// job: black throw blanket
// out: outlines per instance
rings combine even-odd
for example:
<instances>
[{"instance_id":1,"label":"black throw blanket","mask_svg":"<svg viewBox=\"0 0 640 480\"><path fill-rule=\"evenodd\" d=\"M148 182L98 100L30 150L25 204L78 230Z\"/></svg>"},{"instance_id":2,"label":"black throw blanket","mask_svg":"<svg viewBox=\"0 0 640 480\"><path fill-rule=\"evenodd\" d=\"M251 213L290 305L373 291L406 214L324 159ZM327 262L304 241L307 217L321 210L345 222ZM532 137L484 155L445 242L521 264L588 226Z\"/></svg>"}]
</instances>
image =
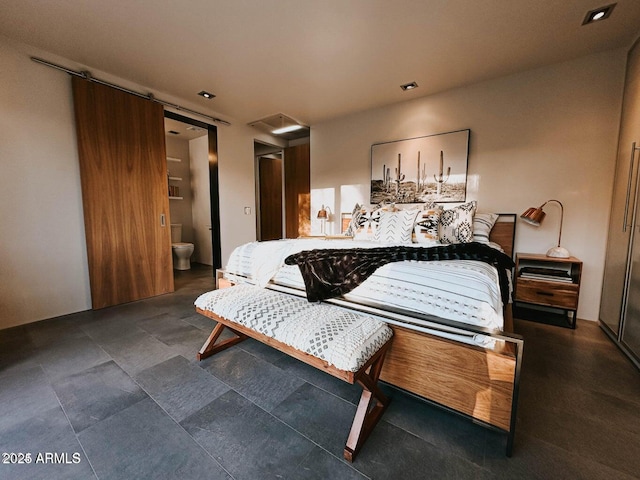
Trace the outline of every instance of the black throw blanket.
<instances>
[{"instance_id":1,"label":"black throw blanket","mask_svg":"<svg viewBox=\"0 0 640 480\"><path fill-rule=\"evenodd\" d=\"M363 282L378 268L388 263L402 261L477 260L493 265L498 271L503 303L508 303L509 292L507 270L515 267L512 259L505 254L485 244L474 242L430 247L419 247L397 246L391 247L340 249L320 249L300 252L289 256L284 260L287 265L298 265L304 279L308 302L314 302L340 296L351 291Z\"/></svg>"}]
</instances>

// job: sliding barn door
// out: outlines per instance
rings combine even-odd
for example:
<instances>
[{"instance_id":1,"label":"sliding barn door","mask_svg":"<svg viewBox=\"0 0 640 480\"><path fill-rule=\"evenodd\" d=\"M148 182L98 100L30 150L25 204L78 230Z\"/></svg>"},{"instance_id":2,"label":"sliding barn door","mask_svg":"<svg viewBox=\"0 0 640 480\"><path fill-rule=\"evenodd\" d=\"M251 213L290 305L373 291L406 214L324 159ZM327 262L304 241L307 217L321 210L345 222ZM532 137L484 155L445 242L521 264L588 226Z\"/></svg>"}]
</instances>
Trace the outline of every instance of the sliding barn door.
<instances>
[{"instance_id":1,"label":"sliding barn door","mask_svg":"<svg viewBox=\"0 0 640 480\"><path fill-rule=\"evenodd\" d=\"M81 178L88 260L93 308L97 309L170 292L174 290L172 262L163 108L160 104L102 85L79 78L72 77Z\"/></svg>"}]
</instances>

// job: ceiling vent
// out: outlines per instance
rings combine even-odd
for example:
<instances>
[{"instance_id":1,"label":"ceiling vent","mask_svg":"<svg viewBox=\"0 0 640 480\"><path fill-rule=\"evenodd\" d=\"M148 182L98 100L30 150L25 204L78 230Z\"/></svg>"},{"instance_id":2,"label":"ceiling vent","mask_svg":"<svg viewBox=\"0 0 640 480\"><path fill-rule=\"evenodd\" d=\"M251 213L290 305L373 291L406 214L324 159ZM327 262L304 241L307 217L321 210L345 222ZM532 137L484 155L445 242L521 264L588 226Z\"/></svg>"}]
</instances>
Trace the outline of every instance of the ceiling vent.
<instances>
[{"instance_id":1,"label":"ceiling vent","mask_svg":"<svg viewBox=\"0 0 640 480\"><path fill-rule=\"evenodd\" d=\"M278 113L249 123L249 125L267 133L289 140L292 140L309 136L310 129L296 120L282 113Z\"/></svg>"}]
</instances>

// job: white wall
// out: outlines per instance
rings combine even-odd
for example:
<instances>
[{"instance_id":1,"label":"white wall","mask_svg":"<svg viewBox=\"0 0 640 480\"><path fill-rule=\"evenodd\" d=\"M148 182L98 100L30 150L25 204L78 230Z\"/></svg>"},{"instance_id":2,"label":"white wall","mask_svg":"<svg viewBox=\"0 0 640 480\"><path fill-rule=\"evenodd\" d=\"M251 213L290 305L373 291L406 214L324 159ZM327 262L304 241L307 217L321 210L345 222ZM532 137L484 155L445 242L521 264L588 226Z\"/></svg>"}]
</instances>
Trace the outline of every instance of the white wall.
<instances>
[{"instance_id":1,"label":"white wall","mask_svg":"<svg viewBox=\"0 0 640 480\"><path fill-rule=\"evenodd\" d=\"M77 154L70 75L35 63L28 57L35 55L75 70L88 69L97 77L144 93L152 90L104 73L91 66L80 65L0 36L0 198L0 279L0 329L8 327L89 309L91 305L83 221L81 189ZM233 126L218 126L223 263L235 245L255 240L253 149L254 138L268 137L269 143L275 143L273 138L264 135L250 127L229 119ZM220 116L195 104L154 91L156 97L198 111ZM242 215L243 205L252 206L252 215Z\"/></svg>"},{"instance_id":2,"label":"white wall","mask_svg":"<svg viewBox=\"0 0 640 480\"><path fill-rule=\"evenodd\" d=\"M565 206L563 245L584 262L578 317L596 321L598 312L619 124L626 52L619 50L599 54L369 111L362 112L313 126L311 133L311 166L312 212L317 212L322 203L330 205L334 212L350 212L356 202L369 203L370 165L370 147L375 143L471 128L467 200L478 200L479 211L521 214L529 206L538 206L551 197L560 200ZM554 204L549 204L545 222L538 230L518 221L515 251L543 253L557 241L559 213ZM331 227L339 232L339 214Z\"/></svg>"},{"instance_id":3,"label":"white wall","mask_svg":"<svg viewBox=\"0 0 640 480\"><path fill-rule=\"evenodd\" d=\"M26 56L0 41L0 198L0 280L0 328L90 308L90 293L77 148L73 126L74 118L69 77L34 63Z\"/></svg>"},{"instance_id":4,"label":"white wall","mask_svg":"<svg viewBox=\"0 0 640 480\"><path fill-rule=\"evenodd\" d=\"M286 142L262 133L246 125L238 125L233 128L218 128L218 151L219 155L221 235L223 239L222 244L222 262L224 266L233 249L240 244L256 239L255 182L254 139L273 145L284 146ZM250 207L251 215L244 214L244 207Z\"/></svg>"}]
</instances>

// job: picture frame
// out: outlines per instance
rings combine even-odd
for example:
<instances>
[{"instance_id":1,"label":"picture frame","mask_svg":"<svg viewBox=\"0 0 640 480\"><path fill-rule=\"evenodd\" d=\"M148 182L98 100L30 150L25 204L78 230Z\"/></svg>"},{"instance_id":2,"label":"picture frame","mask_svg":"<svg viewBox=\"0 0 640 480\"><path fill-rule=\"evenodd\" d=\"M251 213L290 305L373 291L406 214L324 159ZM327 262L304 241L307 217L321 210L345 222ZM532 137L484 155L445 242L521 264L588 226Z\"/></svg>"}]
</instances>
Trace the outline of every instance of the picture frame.
<instances>
[{"instance_id":1,"label":"picture frame","mask_svg":"<svg viewBox=\"0 0 640 480\"><path fill-rule=\"evenodd\" d=\"M390 203L432 203L466 202L466 193L470 129L455 131L381 143L373 144L371 148L371 183L370 200L371 204Z\"/></svg>"}]
</instances>

